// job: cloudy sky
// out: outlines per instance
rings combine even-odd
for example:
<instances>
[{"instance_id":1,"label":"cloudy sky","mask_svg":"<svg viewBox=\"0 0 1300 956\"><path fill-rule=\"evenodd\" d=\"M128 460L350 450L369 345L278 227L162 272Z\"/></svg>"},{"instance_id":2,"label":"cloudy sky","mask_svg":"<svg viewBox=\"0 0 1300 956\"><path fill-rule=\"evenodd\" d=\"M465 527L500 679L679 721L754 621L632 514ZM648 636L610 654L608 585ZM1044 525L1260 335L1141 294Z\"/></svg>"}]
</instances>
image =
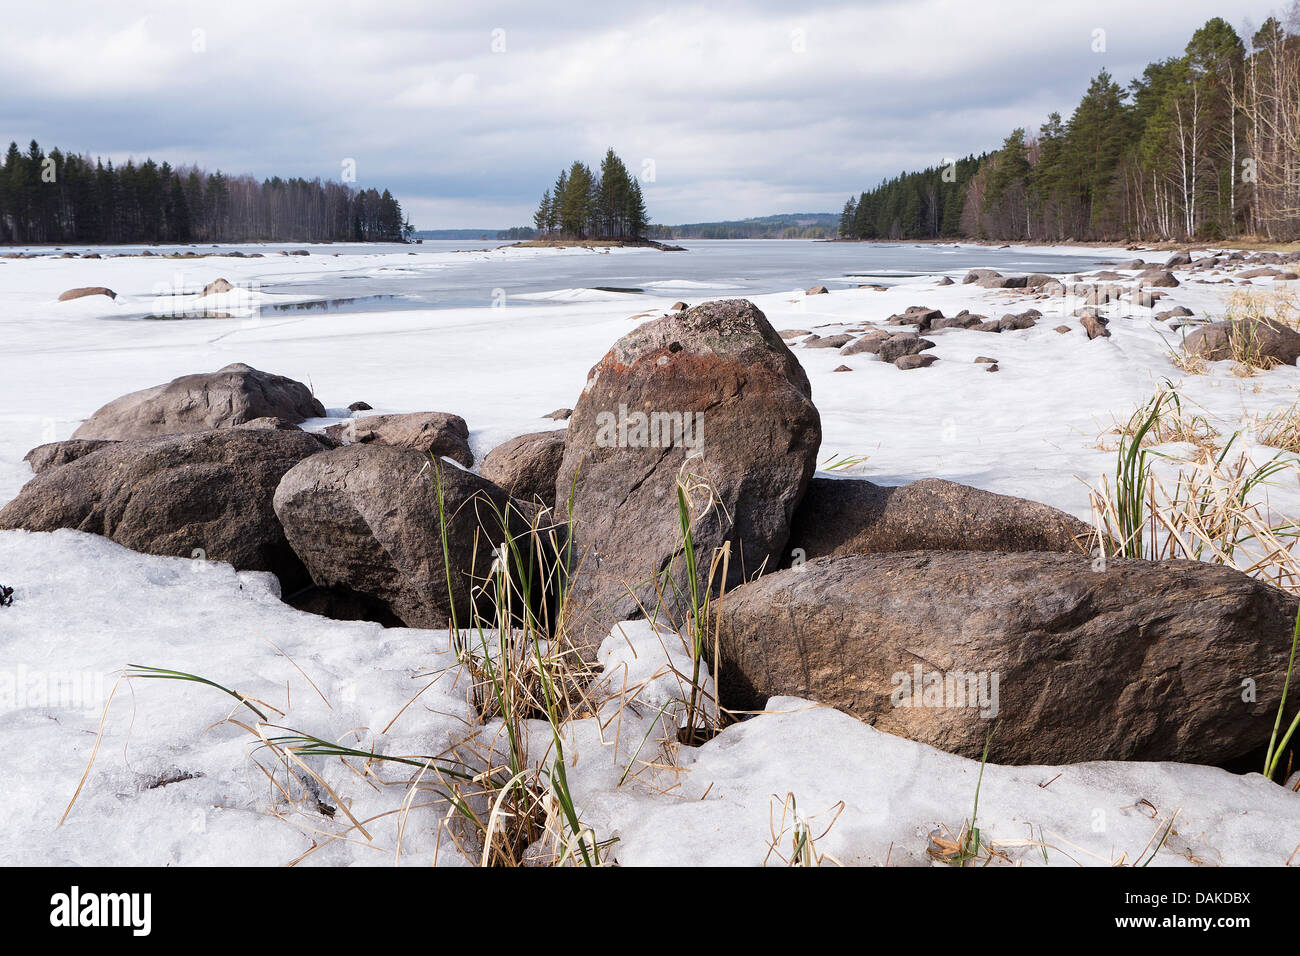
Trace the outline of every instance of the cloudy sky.
<instances>
[{"instance_id":1,"label":"cloudy sky","mask_svg":"<svg viewBox=\"0 0 1300 956\"><path fill-rule=\"evenodd\" d=\"M994 147L1015 126L1037 127L1052 109L1068 114L1091 77L1104 67L1125 84L1151 60L1180 53L1192 32L1212 15L1255 26L1290 0L862 0L813 4L754 2L393 2L389 0L224 0L220 2L63 0L56 5L6 3L0 35L0 138L123 159L148 156L235 173L340 178L346 159L355 161L357 184L392 188L418 228L497 228L527 222L542 190L575 157L594 164L611 144L635 170L653 177L644 186L652 219L669 224L776 213L838 210L846 196L899 171Z\"/></svg>"}]
</instances>

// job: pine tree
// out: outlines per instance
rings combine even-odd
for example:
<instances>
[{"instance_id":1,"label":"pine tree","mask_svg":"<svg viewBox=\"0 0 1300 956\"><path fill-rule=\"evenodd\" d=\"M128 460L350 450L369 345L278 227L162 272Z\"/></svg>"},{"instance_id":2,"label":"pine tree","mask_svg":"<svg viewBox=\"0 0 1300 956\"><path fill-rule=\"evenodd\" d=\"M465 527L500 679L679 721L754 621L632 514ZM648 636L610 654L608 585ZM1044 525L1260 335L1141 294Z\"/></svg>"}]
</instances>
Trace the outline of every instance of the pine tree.
<instances>
[{"instance_id":1,"label":"pine tree","mask_svg":"<svg viewBox=\"0 0 1300 956\"><path fill-rule=\"evenodd\" d=\"M844 206L840 217L838 229L838 234L840 238L847 238L851 237L854 218L856 211L856 203L854 197L851 196L846 202Z\"/></svg>"},{"instance_id":2,"label":"pine tree","mask_svg":"<svg viewBox=\"0 0 1300 956\"><path fill-rule=\"evenodd\" d=\"M544 235L550 232L552 200L549 188L544 193L533 218L534 225L538 233Z\"/></svg>"},{"instance_id":3,"label":"pine tree","mask_svg":"<svg viewBox=\"0 0 1300 956\"><path fill-rule=\"evenodd\" d=\"M635 239L643 238L649 224L648 215L639 181L633 178L630 182L630 192L626 214L628 237Z\"/></svg>"}]
</instances>

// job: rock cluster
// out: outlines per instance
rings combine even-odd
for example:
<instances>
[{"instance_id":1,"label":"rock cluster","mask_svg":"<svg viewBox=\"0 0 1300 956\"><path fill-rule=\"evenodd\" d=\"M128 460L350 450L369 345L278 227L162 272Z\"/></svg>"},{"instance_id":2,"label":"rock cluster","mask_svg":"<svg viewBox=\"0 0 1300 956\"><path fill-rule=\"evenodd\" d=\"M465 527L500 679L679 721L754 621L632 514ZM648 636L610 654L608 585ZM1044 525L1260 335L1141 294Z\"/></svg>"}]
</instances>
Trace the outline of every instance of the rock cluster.
<instances>
[{"instance_id":1,"label":"rock cluster","mask_svg":"<svg viewBox=\"0 0 1300 956\"><path fill-rule=\"evenodd\" d=\"M445 412L369 415L303 431L326 411L303 383L238 364L138 391L105 404L66 441L39 446L27 455L35 476L0 513L0 529L74 529L104 535L129 548L276 574L287 601L309 611L418 627L463 626L507 612L497 584L513 588L508 613L563 611L569 640L588 663L615 622L643 615L682 629L708 627L707 657L720 676L721 704L737 712L761 707L770 696L798 695L834 706L893 733L977 758L995 721L991 759L1012 764L1127 759L1221 762L1243 755L1265 739L1285 672L1296 598L1237 571L1201 563L1104 559L1094 529L1054 507L933 478L894 488L855 478L815 477L822 427L807 376L787 341L918 369L934 363L932 335L954 330L1029 335L1043 317L1037 308L990 318L915 305L875 326L822 336L798 328L780 332L746 299L677 308L621 337L591 370L575 405L547 416L568 426L521 435L487 451L477 473L466 420ZM1192 332L1187 348L1211 360L1249 346L1288 364L1300 357L1300 333L1280 325L1219 323ZM964 281L990 288L1052 290L1058 279L972 270ZM1111 334L1097 305L1076 313L1090 339ZM697 597L713 594L710 620L694 622ZM1259 688L1258 701L1242 697L1243 680ZM1174 255L1163 270L1196 267ZM996 372L997 360L980 355L974 363Z\"/></svg>"}]
</instances>

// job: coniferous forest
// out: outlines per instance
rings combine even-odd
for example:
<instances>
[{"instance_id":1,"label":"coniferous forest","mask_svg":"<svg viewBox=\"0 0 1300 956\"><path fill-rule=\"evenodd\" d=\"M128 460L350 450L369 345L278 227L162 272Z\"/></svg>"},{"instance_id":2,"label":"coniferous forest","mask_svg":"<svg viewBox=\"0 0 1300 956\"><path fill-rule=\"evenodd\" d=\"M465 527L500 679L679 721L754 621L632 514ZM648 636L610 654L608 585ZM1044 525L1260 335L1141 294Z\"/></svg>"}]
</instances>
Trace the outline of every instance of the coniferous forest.
<instances>
[{"instance_id":1,"label":"coniferous forest","mask_svg":"<svg viewBox=\"0 0 1300 956\"><path fill-rule=\"evenodd\" d=\"M341 183L275 177L264 180L154 162L114 164L53 149L47 155L34 140L25 153L11 142L0 166L0 243L166 243L254 241L403 241L410 232L399 203L388 190L358 190Z\"/></svg>"},{"instance_id":2,"label":"coniferous forest","mask_svg":"<svg viewBox=\"0 0 1300 956\"><path fill-rule=\"evenodd\" d=\"M644 237L648 223L646 208L639 183L611 147L602 161L597 175L584 163L577 161L560 173L553 187L545 192L534 215L534 225L538 234L551 238L576 239L636 239Z\"/></svg>"},{"instance_id":3,"label":"coniferous forest","mask_svg":"<svg viewBox=\"0 0 1300 956\"><path fill-rule=\"evenodd\" d=\"M1150 63L1141 75L1122 87L1106 70L1097 74L1068 120L1053 112L1035 133L1013 130L998 151L899 176L848 201L842 212L839 233L844 238L876 239L960 237L1034 241L1220 238L1250 234L1277 241L1300 238L1300 1L1284 19L1271 18L1244 40L1223 18L1213 18L1193 34L1182 55Z\"/></svg>"}]
</instances>

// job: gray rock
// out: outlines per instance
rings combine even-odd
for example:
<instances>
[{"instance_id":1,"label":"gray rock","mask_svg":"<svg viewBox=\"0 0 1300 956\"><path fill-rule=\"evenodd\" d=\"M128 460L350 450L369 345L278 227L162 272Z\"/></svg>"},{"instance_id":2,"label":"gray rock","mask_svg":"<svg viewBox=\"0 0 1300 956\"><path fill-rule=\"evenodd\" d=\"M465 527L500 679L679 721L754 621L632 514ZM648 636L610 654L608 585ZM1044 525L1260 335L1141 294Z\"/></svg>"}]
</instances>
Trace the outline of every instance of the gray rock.
<instances>
[{"instance_id":1,"label":"gray rock","mask_svg":"<svg viewBox=\"0 0 1300 956\"><path fill-rule=\"evenodd\" d=\"M1032 328L1036 325L1037 320L1043 316L1037 309L1031 309L1021 313L1004 315L999 321L999 328L1004 331L1022 330Z\"/></svg>"},{"instance_id":2,"label":"gray rock","mask_svg":"<svg viewBox=\"0 0 1300 956\"><path fill-rule=\"evenodd\" d=\"M1095 533L1089 525L1062 511L1031 500L997 494L937 478L924 479L899 487L880 486L863 479L814 478L794 515L789 550L800 548L806 560L836 555L917 550L968 551L1047 551L1091 554L1095 543Z\"/></svg>"},{"instance_id":3,"label":"gray rock","mask_svg":"<svg viewBox=\"0 0 1300 956\"><path fill-rule=\"evenodd\" d=\"M1200 326L1188 335L1184 343L1186 353L1214 361L1229 359L1245 360L1247 364L1262 367L1278 364L1294 365L1300 353L1300 333L1279 321L1268 319L1237 319Z\"/></svg>"},{"instance_id":4,"label":"gray rock","mask_svg":"<svg viewBox=\"0 0 1300 956\"><path fill-rule=\"evenodd\" d=\"M325 433L342 444L375 444L409 448L428 454L448 457L467 468L473 467L474 457L469 445L467 424L460 416L439 412L419 412L417 413L378 415L352 419L326 428Z\"/></svg>"},{"instance_id":5,"label":"gray rock","mask_svg":"<svg viewBox=\"0 0 1300 956\"><path fill-rule=\"evenodd\" d=\"M409 626L445 628L454 614L458 627L471 626L474 610L490 620L493 609L482 588L490 573L494 548L504 541L503 523L497 515L508 515L507 524L515 536L526 534L526 509L484 478L410 448L367 444L349 445L309 458L285 474L274 496L274 508L290 544L307 569L313 582L332 596L357 594ZM435 474L440 476L452 580L443 559L442 526Z\"/></svg>"},{"instance_id":6,"label":"gray rock","mask_svg":"<svg viewBox=\"0 0 1300 956\"><path fill-rule=\"evenodd\" d=\"M103 440L85 440L71 439L64 441L44 444L30 450L24 458L35 473L39 474L51 468L76 460L114 442Z\"/></svg>"},{"instance_id":7,"label":"gray rock","mask_svg":"<svg viewBox=\"0 0 1300 956\"><path fill-rule=\"evenodd\" d=\"M172 434L190 433L247 422L257 418L272 417L298 423L309 417L322 417L326 412L306 386L289 378L265 372L237 363L215 372L182 376L170 382L125 395L102 407L75 431L73 437L83 439L129 440Z\"/></svg>"},{"instance_id":8,"label":"gray rock","mask_svg":"<svg viewBox=\"0 0 1300 956\"><path fill-rule=\"evenodd\" d=\"M1143 272L1138 277L1140 282L1147 287L1164 288L1178 287L1181 283L1172 273L1164 270L1157 269Z\"/></svg>"},{"instance_id":9,"label":"gray rock","mask_svg":"<svg viewBox=\"0 0 1300 956\"><path fill-rule=\"evenodd\" d=\"M305 582L306 574L288 545L271 503L279 480L294 466L329 446L319 438L301 431L224 428L189 434L109 443L67 463L43 470L0 513L0 528L49 532L64 527L102 535L126 547L143 553L226 561L238 569L275 572L288 591Z\"/></svg>"},{"instance_id":10,"label":"gray rock","mask_svg":"<svg viewBox=\"0 0 1300 956\"><path fill-rule=\"evenodd\" d=\"M814 341L807 343L805 347L811 349L837 349L853 341L854 336L846 334L837 334L829 336L820 337Z\"/></svg>"},{"instance_id":11,"label":"gray rock","mask_svg":"<svg viewBox=\"0 0 1300 956\"><path fill-rule=\"evenodd\" d=\"M864 334L842 348L840 354L844 356L866 353L877 353L883 343L891 337L891 333L880 331L875 331Z\"/></svg>"},{"instance_id":12,"label":"gray rock","mask_svg":"<svg viewBox=\"0 0 1300 956\"><path fill-rule=\"evenodd\" d=\"M917 354L923 351L934 347L935 343L931 340L922 338L913 333L898 333L881 343L877 351L882 361L893 362L902 357Z\"/></svg>"},{"instance_id":13,"label":"gray rock","mask_svg":"<svg viewBox=\"0 0 1300 956\"><path fill-rule=\"evenodd\" d=\"M528 502L539 499L545 506L554 507L556 503L556 480L563 457L566 432L561 428L518 436L494 448L485 455L480 468L480 474L515 498Z\"/></svg>"}]
</instances>

